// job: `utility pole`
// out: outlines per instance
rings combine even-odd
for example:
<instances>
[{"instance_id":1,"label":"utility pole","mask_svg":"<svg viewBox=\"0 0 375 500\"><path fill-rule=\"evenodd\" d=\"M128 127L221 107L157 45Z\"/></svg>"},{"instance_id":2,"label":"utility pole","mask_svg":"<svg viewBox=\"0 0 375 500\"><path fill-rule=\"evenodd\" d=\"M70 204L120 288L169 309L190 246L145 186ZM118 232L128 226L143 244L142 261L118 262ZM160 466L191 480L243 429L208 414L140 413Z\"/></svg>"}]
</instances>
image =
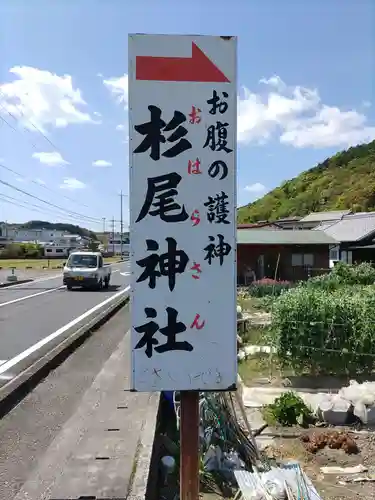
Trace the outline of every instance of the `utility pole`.
<instances>
[{"instance_id":1,"label":"utility pole","mask_svg":"<svg viewBox=\"0 0 375 500\"><path fill-rule=\"evenodd\" d=\"M105 236L106 226L106 218L104 217L102 218L103 222L103 236Z\"/></svg>"},{"instance_id":2,"label":"utility pole","mask_svg":"<svg viewBox=\"0 0 375 500\"><path fill-rule=\"evenodd\" d=\"M115 236L115 219L113 216L112 221L112 247L113 253L115 256L115 241L114 243Z\"/></svg>"},{"instance_id":3,"label":"utility pole","mask_svg":"<svg viewBox=\"0 0 375 500\"><path fill-rule=\"evenodd\" d=\"M120 250L121 260L123 256L123 196L124 196L121 190L120 195Z\"/></svg>"}]
</instances>

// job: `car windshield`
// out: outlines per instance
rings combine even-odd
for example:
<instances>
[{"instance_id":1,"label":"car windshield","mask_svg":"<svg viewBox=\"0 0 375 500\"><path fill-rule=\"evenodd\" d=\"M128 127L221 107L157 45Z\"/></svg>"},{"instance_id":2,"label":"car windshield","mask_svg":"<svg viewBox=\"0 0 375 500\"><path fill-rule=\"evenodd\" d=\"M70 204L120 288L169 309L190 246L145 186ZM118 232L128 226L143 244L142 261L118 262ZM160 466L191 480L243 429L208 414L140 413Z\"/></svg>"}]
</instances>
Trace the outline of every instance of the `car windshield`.
<instances>
[{"instance_id":1,"label":"car windshield","mask_svg":"<svg viewBox=\"0 0 375 500\"><path fill-rule=\"evenodd\" d=\"M97 266L97 262L98 260L96 255L71 255L68 260L67 265L69 267L75 267L96 268Z\"/></svg>"}]
</instances>

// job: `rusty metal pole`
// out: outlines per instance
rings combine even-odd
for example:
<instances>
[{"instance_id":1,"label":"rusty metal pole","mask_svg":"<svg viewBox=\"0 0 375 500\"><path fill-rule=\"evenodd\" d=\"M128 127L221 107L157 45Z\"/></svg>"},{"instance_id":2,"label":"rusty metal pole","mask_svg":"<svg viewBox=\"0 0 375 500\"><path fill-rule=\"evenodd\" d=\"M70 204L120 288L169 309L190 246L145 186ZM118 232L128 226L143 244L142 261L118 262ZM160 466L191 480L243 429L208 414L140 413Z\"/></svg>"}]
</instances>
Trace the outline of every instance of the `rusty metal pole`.
<instances>
[{"instance_id":1,"label":"rusty metal pole","mask_svg":"<svg viewBox=\"0 0 375 500\"><path fill-rule=\"evenodd\" d=\"M199 391L182 391L180 395L180 500L199 500L199 407Z\"/></svg>"}]
</instances>

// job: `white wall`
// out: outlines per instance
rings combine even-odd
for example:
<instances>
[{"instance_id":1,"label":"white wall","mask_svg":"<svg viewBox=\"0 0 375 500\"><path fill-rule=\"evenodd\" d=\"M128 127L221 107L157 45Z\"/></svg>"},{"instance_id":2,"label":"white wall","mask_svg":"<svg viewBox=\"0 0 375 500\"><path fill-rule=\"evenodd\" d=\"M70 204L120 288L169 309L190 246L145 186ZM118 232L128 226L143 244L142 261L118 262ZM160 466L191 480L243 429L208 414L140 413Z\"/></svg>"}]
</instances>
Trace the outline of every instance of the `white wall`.
<instances>
[{"instance_id":1,"label":"white wall","mask_svg":"<svg viewBox=\"0 0 375 500\"><path fill-rule=\"evenodd\" d=\"M64 258L68 256L71 249L67 247L48 246L44 248L44 256L48 258L53 258L57 257Z\"/></svg>"},{"instance_id":2,"label":"white wall","mask_svg":"<svg viewBox=\"0 0 375 500\"><path fill-rule=\"evenodd\" d=\"M12 239L16 242L30 242L39 241L48 242L56 240L54 239L62 238L64 234L64 231L50 230L39 229L35 230L29 229L15 229L7 228L6 232L9 239Z\"/></svg>"},{"instance_id":3,"label":"white wall","mask_svg":"<svg viewBox=\"0 0 375 500\"><path fill-rule=\"evenodd\" d=\"M116 243L113 245L114 244L109 244L105 247L104 251L106 251L110 253L114 252L116 254L120 254L121 252L121 245L120 243ZM124 243L122 246L122 251L126 253L129 253L130 249L130 245Z\"/></svg>"}]
</instances>

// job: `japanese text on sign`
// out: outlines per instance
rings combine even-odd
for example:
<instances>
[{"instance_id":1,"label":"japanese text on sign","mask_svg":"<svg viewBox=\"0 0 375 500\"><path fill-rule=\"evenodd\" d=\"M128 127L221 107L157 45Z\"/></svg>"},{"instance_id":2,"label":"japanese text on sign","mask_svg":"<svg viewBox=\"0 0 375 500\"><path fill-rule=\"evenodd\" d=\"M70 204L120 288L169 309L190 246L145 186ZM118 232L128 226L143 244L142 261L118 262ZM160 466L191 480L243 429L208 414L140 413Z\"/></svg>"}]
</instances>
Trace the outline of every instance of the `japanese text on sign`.
<instances>
[{"instance_id":1,"label":"japanese text on sign","mask_svg":"<svg viewBox=\"0 0 375 500\"><path fill-rule=\"evenodd\" d=\"M211 75L202 75L202 82L194 86L173 81L137 81L136 74L130 75L130 95L136 95L135 104L130 106L131 191L132 313L133 385L136 390L153 390L224 389L235 383L236 375L235 226L236 222L235 201L236 93L235 70L235 42L231 40L227 70L233 79L212 70L212 82L206 81ZM136 68L137 49L149 49L153 54L158 46L162 50L168 40L182 47L187 43L191 45L191 37L171 37L160 35L134 35L129 44L131 67ZM199 37L215 55L224 41L215 37ZM191 367L207 375L190 377ZM223 368L219 358L229 354L227 366ZM226 304L218 304L221 298Z\"/></svg>"}]
</instances>

